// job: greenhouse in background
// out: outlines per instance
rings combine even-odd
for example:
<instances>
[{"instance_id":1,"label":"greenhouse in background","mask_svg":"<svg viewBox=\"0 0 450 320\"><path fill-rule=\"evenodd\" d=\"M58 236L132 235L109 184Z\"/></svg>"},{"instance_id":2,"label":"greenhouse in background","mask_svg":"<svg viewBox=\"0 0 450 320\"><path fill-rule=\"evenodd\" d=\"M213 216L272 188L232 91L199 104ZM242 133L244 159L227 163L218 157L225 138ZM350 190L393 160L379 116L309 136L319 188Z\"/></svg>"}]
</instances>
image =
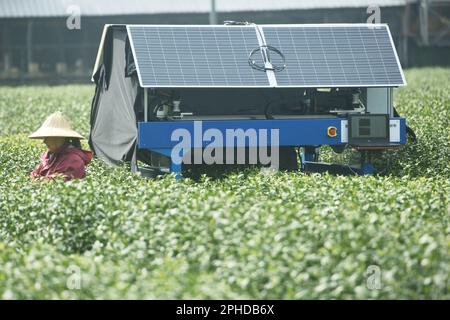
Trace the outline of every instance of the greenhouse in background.
<instances>
[{"instance_id":1,"label":"greenhouse in background","mask_svg":"<svg viewBox=\"0 0 450 320\"><path fill-rule=\"evenodd\" d=\"M323 1L267 0L254 1L222 0L215 0L215 14L211 14L212 0L183 1L179 0L164 1L72 0L68 1L38 0L1 0L0 5L0 82L21 84L32 82L60 83L81 82L88 83L104 24L222 24L224 20L246 21L262 24L347 23L365 23L374 12L370 8L373 1L327 0ZM433 65L448 65L450 53L450 1L414 0L379 0L381 22L389 25L403 67Z\"/></svg>"}]
</instances>

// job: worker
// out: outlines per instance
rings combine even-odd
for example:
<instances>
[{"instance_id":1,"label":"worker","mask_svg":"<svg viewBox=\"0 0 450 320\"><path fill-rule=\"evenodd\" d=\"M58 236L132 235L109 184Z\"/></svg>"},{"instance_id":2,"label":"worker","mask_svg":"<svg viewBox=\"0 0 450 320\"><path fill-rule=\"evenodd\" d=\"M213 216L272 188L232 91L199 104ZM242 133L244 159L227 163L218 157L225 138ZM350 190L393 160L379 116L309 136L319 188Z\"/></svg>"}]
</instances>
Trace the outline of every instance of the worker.
<instances>
[{"instance_id":1,"label":"worker","mask_svg":"<svg viewBox=\"0 0 450 320\"><path fill-rule=\"evenodd\" d=\"M48 150L42 153L40 157L41 161L31 173L31 179L42 177L49 179L53 179L57 176L63 177L64 181L68 181L74 178L80 179L85 177L86 173L86 167L93 157L93 152L81 149L80 139L84 139L84 137L72 129L69 123L62 113L58 111L50 115L45 121L40 128L28 137L32 139L42 139Z\"/></svg>"}]
</instances>

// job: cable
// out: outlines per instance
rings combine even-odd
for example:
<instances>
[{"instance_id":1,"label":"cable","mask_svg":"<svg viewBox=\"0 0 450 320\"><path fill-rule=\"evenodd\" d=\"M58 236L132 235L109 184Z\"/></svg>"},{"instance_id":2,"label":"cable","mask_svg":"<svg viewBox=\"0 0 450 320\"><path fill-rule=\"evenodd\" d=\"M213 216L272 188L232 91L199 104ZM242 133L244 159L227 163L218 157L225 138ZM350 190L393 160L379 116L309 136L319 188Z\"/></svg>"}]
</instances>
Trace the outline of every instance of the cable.
<instances>
[{"instance_id":1,"label":"cable","mask_svg":"<svg viewBox=\"0 0 450 320\"><path fill-rule=\"evenodd\" d=\"M270 101L265 105L264 110L265 115L266 119L270 119L268 120L274 119L273 115L270 112L271 108L270 108L274 102L278 102L280 106L284 103L287 104L291 101L297 102L296 97L289 97L291 98L286 98L274 99ZM302 103L300 111L296 114L305 114L306 112L306 108ZM292 108L289 110L292 111Z\"/></svg>"},{"instance_id":2,"label":"cable","mask_svg":"<svg viewBox=\"0 0 450 320\"><path fill-rule=\"evenodd\" d=\"M348 164L345 164L348 168L354 175L358 176L361 174L359 174L355 171L354 170L351 166L350 160L351 161L350 157L349 156L347 163ZM361 169L362 171L362 166Z\"/></svg>"},{"instance_id":3,"label":"cable","mask_svg":"<svg viewBox=\"0 0 450 320\"><path fill-rule=\"evenodd\" d=\"M264 111L266 119L270 120L274 119L273 114L272 116L269 112L269 106L274 102L278 100L272 100L268 102L265 106Z\"/></svg>"},{"instance_id":4,"label":"cable","mask_svg":"<svg viewBox=\"0 0 450 320\"><path fill-rule=\"evenodd\" d=\"M248 57L248 63L252 68L256 70L261 71L271 70L275 72L280 72L286 68L285 60L286 61L284 54L278 49L272 46L268 45L262 45L257 48L253 49L250 53ZM244 25L254 25L261 39L264 39L260 29L256 25L255 23L244 21L239 22L239 21L226 20L223 25L235 25L239 26ZM274 66L271 62L269 53L266 51L271 51L276 53L281 56L283 66ZM257 51L262 51L262 55L264 60L264 66L258 65L255 60L252 59L252 57ZM265 63L269 63L272 67L267 67Z\"/></svg>"},{"instance_id":5,"label":"cable","mask_svg":"<svg viewBox=\"0 0 450 320\"><path fill-rule=\"evenodd\" d=\"M275 72L279 72L285 69L286 67L285 61L286 61L284 54L278 49L272 46L268 45L261 45L260 47L253 49L250 53L248 57L248 63L253 69L261 71L272 70ZM273 66L269 68L265 66L258 65L255 60L252 59L252 57L255 53L261 51L262 51L263 56L265 61L263 62L268 62ZM282 61L282 66L275 66L270 62L270 58L266 50L271 51L276 53L281 57Z\"/></svg>"},{"instance_id":6,"label":"cable","mask_svg":"<svg viewBox=\"0 0 450 320\"><path fill-rule=\"evenodd\" d=\"M256 23L252 23L245 21L238 22L240 21L225 20L227 21L224 21L224 25L253 25Z\"/></svg>"},{"instance_id":7,"label":"cable","mask_svg":"<svg viewBox=\"0 0 450 320\"><path fill-rule=\"evenodd\" d=\"M406 126L406 132L411 138L412 142L417 142L417 137L413 129L407 125ZM400 116L395 107L393 107L394 115L394 117L400 117Z\"/></svg>"}]
</instances>

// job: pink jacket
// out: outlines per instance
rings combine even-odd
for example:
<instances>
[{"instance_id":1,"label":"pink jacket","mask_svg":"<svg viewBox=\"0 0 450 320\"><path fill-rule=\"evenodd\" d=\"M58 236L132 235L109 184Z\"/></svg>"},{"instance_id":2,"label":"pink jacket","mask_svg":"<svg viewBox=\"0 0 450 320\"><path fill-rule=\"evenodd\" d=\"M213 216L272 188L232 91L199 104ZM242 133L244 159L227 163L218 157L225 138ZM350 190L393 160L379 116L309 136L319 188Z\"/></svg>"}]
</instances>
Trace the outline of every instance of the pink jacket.
<instances>
[{"instance_id":1,"label":"pink jacket","mask_svg":"<svg viewBox=\"0 0 450 320\"><path fill-rule=\"evenodd\" d=\"M34 178L41 176L51 179L56 174L63 174L65 182L73 178L77 178L80 179L85 177L86 173L85 170L85 166L92 160L93 154L91 151L82 150L67 144L61 147L60 149L55 152L46 151L40 155L41 162L31 173L31 177Z\"/></svg>"}]
</instances>

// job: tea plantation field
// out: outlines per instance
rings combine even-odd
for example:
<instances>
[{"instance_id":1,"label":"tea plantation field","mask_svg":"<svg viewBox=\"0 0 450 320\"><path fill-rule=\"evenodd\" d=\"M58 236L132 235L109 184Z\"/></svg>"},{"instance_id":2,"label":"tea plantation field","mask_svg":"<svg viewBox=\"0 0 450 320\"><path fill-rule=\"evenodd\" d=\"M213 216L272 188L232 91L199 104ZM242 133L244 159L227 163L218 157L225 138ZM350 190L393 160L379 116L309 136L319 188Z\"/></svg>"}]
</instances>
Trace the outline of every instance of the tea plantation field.
<instances>
[{"instance_id":1,"label":"tea plantation field","mask_svg":"<svg viewBox=\"0 0 450 320\"><path fill-rule=\"evenodd\" d=\"M429 68L407 70L408 86L396 90L395 103L399 112L416 131L418 142L396 152L389 152L385 174L369 177L344 177L325 174L283 173L263 175L256 171L233 173L222 179L202 178L199 182L188 179L176 182L171 175L150 181L131 174L126 166L111 168L96 158L89 167L87 179L65 183L61 181L38 183L28 179L29 172L38 163L39 155L45 148L42 142L27 139L27 135L36 129L50 113L60 109L70 118L75 129L88 136L90 104L94 90L90 85L15 87L0 87L0 299L43 299L182 298L319 299L380 298L408 299L417 298L450 299L449 281L450 267L450 69ZM335 156L326 150L324 159L329 160Z\"/></svg>"}]
</instances>

